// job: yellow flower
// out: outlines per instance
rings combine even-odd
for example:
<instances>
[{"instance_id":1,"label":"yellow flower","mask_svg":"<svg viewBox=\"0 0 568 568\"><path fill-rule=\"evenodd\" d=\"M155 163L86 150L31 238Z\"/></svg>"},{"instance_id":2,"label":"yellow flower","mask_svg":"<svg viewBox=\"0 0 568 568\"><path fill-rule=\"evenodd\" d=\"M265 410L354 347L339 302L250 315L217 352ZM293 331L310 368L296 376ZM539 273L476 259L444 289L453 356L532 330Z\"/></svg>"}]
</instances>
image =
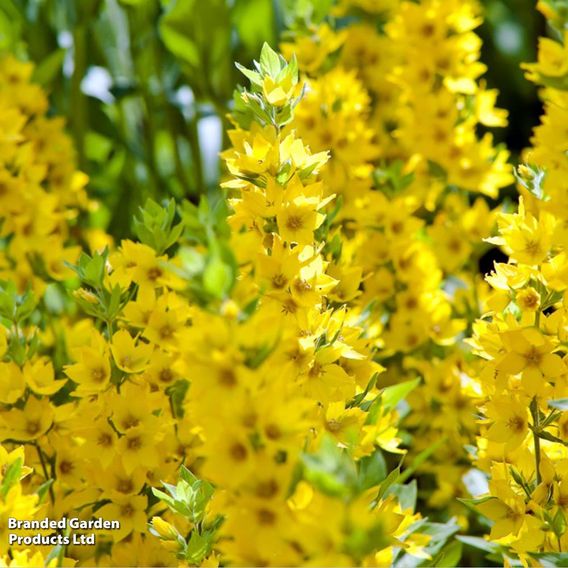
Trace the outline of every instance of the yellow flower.
<instances>
[{"instance_id":1,"label":"yellow flower","mask_svg":"<svg viewBox=\"0 0 568 568\"><path fill-rule=\"evenodd\" d=\"M281 107L288 103L294 95L297 86L293 84L291 75L285 75L282 80L276 80L268 75L264 77L262 87L264 96L269 103L274 106Z\"/></svg>"},{"instance_id":2,"label":"yellow flower","mask_svg":"<svg viewBox=\"0 0 568 568\"><path fill-rule=\"evenodd\" d=\"M531 395L541 393L545 385L545 380L557 377L564 373L567 369L560 356L553 353L553 344L540 332L533 328L507 331L501 335L504 347L508 351L496 361L496 370L513 375L522 373L523 385Z\"/></svg>"},{"instance_id":3,"label":"yellow flower","mask_svg":"<svg viewBox=\"0 0 568 568\"><path fill-rule=\"evenodd\" d=\"M113 530L111 534L114 542L118 542L124 539L131 531L143 532L147 523L147 516L145 511L147 504L147 499L145 496L123 495L125 496L115 496L111 502L97 510L97 515L107 520L119 521L121 527L117 530Z\"/></svg>"},{"instance_id":4,"label":"yellow flower","mask_svg":"<svg viewBox=\"0 0 568 568\"><path fill-rule=\"evenodd\" d=\"M538 218L526 211L521 197L518 214L502 214L498 222L500 230L502 236L486 240L495 244L503 245L513 261L531 266L539 264L546 260L550 252L556 221L553 215L542 211Z\"/></svg>"},{"instance_id":5,"label":"yellow flower","mask_svg":"<svg viewBox=\"0 0 568 568\"><path fill-rule=\"evenodd\" d=\"M6 404L12 404L25 393L25 381L24 376L20 368L14 362L4 363L0 363L0 401Z\"/></svg>"},{"instance_id":6,"label":"yellow flower","mask_svg":"<svg viewBox=\"0 0 568 568\"><path fill-rule=\"evenodd\" d=\"M326 23L322 23L321 25L313 29L309 35L297 37L294 43L290 43L286 42L281 44L282 53L289 59L295 54L297 56L300 68L309 73L316 72L322 65L330 54L338 50L344 42L347 35L346 30L337 31L333 29Z\"/></svg>"},{"instance_id":7,"label":"yellow flower","mask_svg":"<svg viewBox=\"0 0 568 568\"><path fill-rule=\"evenodd\" d=\"M23 441L32 441L42 437L49 429L53 422L53 410L48 399L38 399L30 395L23 409L14 408L11 410L0 415L0 441L8 439Z\"/></svg>"},{"instance_id":8,"label":"yellow flower","mask_svg":"<svg viewBox=\"0 0 568 568\"><path fill-rule=\"evenodd\" d=\"M154 348L151 344L140 341L136 342L136 339L131 336L129 332L123 329L116 332L112 337L111 350L113 357L118 368L123 371L129 373L140 373L147 367L148 361Z\"/></svg>"},{"instance_id":9,"label":"yellow flower","mask_svg":"<svg viewBox=\"0 0 568 568\"><path fill-rule=\"evenodd\" d=\"M100 471L100 486L103 490L103 495L113 501L119 499L124 496L133 496L140 493L146 481L146 471L141 468L137 468L132 471L126 472L118 455L108 467Z\"/></svg>"},{"instance_id":10,"label":"yellow flower","mask_svg":"<svg viewBox=\"0 0 568 568\"><path fill-rule=\"evenodd\" d=\"M117 447L118 437L116 432L110 425L107 420L102 419L98 419L90 426L81 430L80 437L83 442L77 450L85 459L92 459L94 450L95 454L96 460L103 468L107 468L114 458L117 452Z\"/></svg>"},{"instance_id":11,"label":"yellow flower","mask_svg":"<svg viewBox=\"0 0 568 568\"><path fill-rule=\"evenodd\" d=\"M519 400L518 398L502 396L492 398L486 405L485 413L491 424L487 432L487 439L500 443L504 443L508 449L514 449L523 443L529 431L528 408L526 400Z\"/></svg>"},{"instance_id":12,"label":"yellow flower","mask_svg":"<svg viewBox=\"0 0 568 568\"><path fill-rule=\"evenodd\" d=\"M148 469L155 467L158 463L159 456L157 452L157 445L162 437L159 432L151 432L139 427L130 428L118 441L118 452L121 458L125 470L128 474L138 467L142 466Z\"/></svg>"},{"instance_id":13,"label":"yellow flower","mask_svg":"<svg viewBox=\"0 0 568 568\"><path fill-rule=\"evenodd\" d=\"M46 358L40 358L33 362L26 362L23 371L24 378L27 384L34 393L41 395L51 395L57 392L63 387L66 382L65 380L55 380L55 375L52 363Z\"/></svg>"},{"instance_id":14,"label":"yellow flower","mask_svg":"<svg viewBox=\"0 0 568 568\"><path fill-rule=\"evenodd\" d=\"M532 287L528 287L521 290L517 293L516 297L516 301L520 308L525 311L534 312L540 308L541 297L539 293Z\"/></svg>"},{"instance_id":15,"label":"yellow flower","mask_svg":"<svg viewBox=\"0 0 568 568\"><path fill-rule=\"evenodd\" d=\"M85 396L105 390L109 385L111 374L111 369L109 359L106 352L96 348L90 347L84 347L77 350L79 362L65 367L65 372L69 378L79 385L76 391L79 396Z\"/></svg>"},{"instance_id":16,"label":"yellow flower","mask_svg":"<svg viewBox=\"0 0 568 568\"><path fill-rule=\"evenodd\" d=\"M289 243L306 244L310 244L314 242L314 231L324 222L324 216L318 212L313 203L305 199L298 198L297 200L284 206L281 211L277 213L277 218L279 233L283 240Z\"/></svg>"},{"instance_id":17,"label":"yellow flower","mask_svg":"<svg viewBox=\"0 0 568 568\"><path fill-rule=\"evenodd\" d=\"M479 511L493 521L494 523L491 529L490 539L499 539L511 535L515 536L519 534L525 519L526 507L521 497L512 495L506 502L494 497L476 506ZM512 493L508 492L509 496Z\"/></svg>"},{"instance_id":18,"label":"yellow flower","mask_svg":"<svg viewBox=\"0 0 568 568\"><path fill-rule=\"evenodd\" d=\"M154 516L151 520L152 527L162 540L177 540L179 534L176 528L171 524L166 521L160 517Z\"/></svg>"}]
</instances>

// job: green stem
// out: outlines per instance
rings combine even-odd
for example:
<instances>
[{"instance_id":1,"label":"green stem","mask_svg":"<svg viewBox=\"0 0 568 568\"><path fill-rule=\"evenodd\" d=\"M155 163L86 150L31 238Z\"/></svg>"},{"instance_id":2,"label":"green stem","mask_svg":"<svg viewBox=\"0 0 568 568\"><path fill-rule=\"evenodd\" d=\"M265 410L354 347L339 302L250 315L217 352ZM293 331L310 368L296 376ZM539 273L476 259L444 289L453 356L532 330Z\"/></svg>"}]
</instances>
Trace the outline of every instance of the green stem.
<instances>
[{"instance_id":1,"label":"green stem","mask_svg":"<svg viewBox=\"0 0 568 568\"><path fill-rule=\"evenodd\" d=\"M140 41L135 35L137 30L143 28L146 23L142 14L135 9L128 10L128 23L131 55L136 75L139 79L141 102L143 141L145 153L145 159L154 198L159 199L161 193L160 178L155 155L155 143L157 131L155 120L158 114L154 104L153 96L148 87L152 72L142 59L144 46L139 47Z\"/></svg>"},{"instance_id":2,"label":"green stem","mask_svg":"<svg viewBox=\"0 0 568 568\"><path fill-rule=\"evenodd\" d=\"M184 194L189 193L190 184L186 174L180 154L178 140L176 139L184 134L180 131L178 118L176 117L174 109L168 106L167 113L168 120L173 136L174 155L176 174L184 190Z\"/></svg>"},{"instance_id":3,"label":"green stem","mask_svg":"<svg viewBox=\"0 0 568 568\"><path fill-rule=\"evenodd\" d=\"M537 485L540 485L542 480L540 470L540 439L539 435L540 433L540 418L538 404L536 396L531 400L530 409L533 420L533 436L535 455L536 477ZM535 313L535 327L540 328L540 319L541 311L539 308Z\"/></svg>"},{"instance_id":4,"label":"green stem","mask_svg":"<svg viewBox=\"0 0 568 568\"><path fill-rule=\"evenodd\" d=\"M196 108L194 118L190 122L189 120L188 129L189 140L191 151L193 164L195 173L196 189L197 195L203 195L205 192L205 185L204 176L198 131L197 125L198 121L198 114Z\"/></svg>"},{"instance_id":5,"label":"green stem","mask_svg":"<svg viewBox=\"0 0 568 568\"><path fill-rule=\"evenodd\" d=\"M153 42L154 52L154 57L158 71L158 77L160 82L161 92L161 99L165 101L166 113L166 117L173 139L173 149L176 173L185 194L189 192L190 184L180 153L180 148L178 142L178 137L184 137L184 133L181 125L183 121L183 117L177 116L175 109L169 101L167 90L163 75L160 71L163 67L163 59L160 44L157 40Z\"/></svg>"},{"instance_id":6,"label":"green stem","mask_svg":"<svg viewBox=\"0 0 568 568\"><path fill-rule=\"evenodd\" d=\"M540 426L540 421L538 405L536 396L531 400L530 409L533 420L533 437L535 453L536 479L538 486L542 481L540 470L540 458L541 454L540 449L540 440L539 436Z\"/></svg>"},{"instance_id":7,"label":"green stem","mask_svg":"<svg viewBox=\"0 0 568 568\"><path fill-rule=\"evenodd\" d=\"M72 128L79 159L79 166L84 170L86 163L84 148L84 141L88 124L87 115L86 98L81 89L81 83L85 75L87 65L86 42L86 30L84 25L80 24L75 27L73 34L74 65L73 74L71 80L71 88Z\"/></svg>"},{"instance_id":8,"label":"green stem","mask_svg":"<svg viewBox=\"0 0 568 568\"><path fill-rule=\"evenodd\" d=\"M114 332L113 327L113 321L109 319L110 320L106 320L106 323L109 336L109 340L111 340L113 336Z\"/></svg>"},{"instance_id":9,"label":"green stem","mask_svg":"<svg viewBox=\"0 0 568 568\"><path fill-rule=\"evenodd\" d=\"M44 457L40 447L37 442L34 444L36 448L40 461L46 482L51 479L47 471L47 466L46 468ZM55 498L52 485L50 485L49 489L49 493L52 503L55 503Z\"/></svg>"}]
</instances>

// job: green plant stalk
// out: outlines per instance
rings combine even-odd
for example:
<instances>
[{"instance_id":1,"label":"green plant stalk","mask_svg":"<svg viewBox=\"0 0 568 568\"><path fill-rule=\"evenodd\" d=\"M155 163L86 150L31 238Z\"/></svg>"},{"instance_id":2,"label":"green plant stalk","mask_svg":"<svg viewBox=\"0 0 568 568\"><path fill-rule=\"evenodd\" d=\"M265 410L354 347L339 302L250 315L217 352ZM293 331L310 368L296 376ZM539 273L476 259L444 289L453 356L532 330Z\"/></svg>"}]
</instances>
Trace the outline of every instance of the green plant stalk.
<instances>
[{"instance_id":1,"label":"green plant stalk","mask_svg":"<svg viewBox=\"0 0 568 568\"><path fill-rule=\"evenodd\" d=\"M87 106L86 105L87 101L85 96L81 90L81 83L85 75L87 66L86 31L84 24L78 24L73 32L74 67L71 82L71 99L72 117L71 124L78 156L80 168L85 169L86 165L84 142L88 126Z\"/></svg>"},{"instance_id":2,"label":"green plant stalk","mask_svg":"<svg viewBox=\"0 0 568 568\"><path fill-rule=\"evenodd\" d=\"M539 434L540 426L540 422L538 405L536 397L534 397L531 402L530 407L531 414L533 419L533 436L535 455L536 479L538 486L542 481L540 470L540 459L541 455L540 448L540 439Z\"/></svg>"},{"instance_id":3,"label":"green plant stalk","mask_svg":"<svg viewBox=\"0 0 568 568\"><path fill-rule=\"evenodd\" d=\"M189 122L187 127L195 175L195 179L196 193L202 196L205 192L205 185L203 168L197 123L198 125L198 113L196 107L194 117Z\"/></svg>"},{"instance_id":4,"label":"green plant stalk","mask_svg":"<svg viewBox=\"0 0 568 568\"><path fill-rule=\"evenodd\" d=\"M179 151L179 147L177 143L177 136L185 137L183 130L180 126L181 118L176 117L175 111L168 99L165 85L163 75L160 71L162 68L162 62L163 58L160 43L155 39L153 43L154 57L158 72L158 76L160 83L162 101L165 101L167 122L173 135L173 146L176 174L186 193L188 193L191 185Z\"/></svg>"},{"instance_id":5,"label":"green plant stalk","mask_svg":"<svg viewBox=\"0 0 568 568\"><path fill-rule=\"evenodd\" d=\"M154 108L153 98L148 88L148 78L151 72L147 70L140 63L140 59L136 52L135 45L137 41L134 35L134 31L141 28L145 23L136 18L136 10L128 10L128 24L131 54L136 74L140 79L141 103L143 119L143 140L145 151L145 155L151 187L151 192L155 197L159 199L161 193L159 172L157 167L154 144L157 130L154 122L158 110Z\"/></svg>"},{"instance_id":6,"label":"green plant stalk","mask_svg":"<svg viewBox=\"0 0 568 568\"><path fill-rule=\"evenodd\" d=\"M48 474L43 453L38 443L34 441L34 445L37 451L46 481L47 481L51 478ZM55 497L52 485L50 485L48 490L50 497L51 502L55 504Z\"/></svg>"},{"instance_id":7,"label":"green plant stalk","mask_svg":"<svg viewBox=\"0 0 568 568\"><path fill-rule=\"evenodd\" d=\"M174 155L176 174L184 189L185 193L189 193L191 185L189 180L181 158L177 141L178 136L184 137L184 133L180 127L179 122L172 107L168 103L167 110L167 116L169 125L173 134Z\"/></svg>"}]
</instances>

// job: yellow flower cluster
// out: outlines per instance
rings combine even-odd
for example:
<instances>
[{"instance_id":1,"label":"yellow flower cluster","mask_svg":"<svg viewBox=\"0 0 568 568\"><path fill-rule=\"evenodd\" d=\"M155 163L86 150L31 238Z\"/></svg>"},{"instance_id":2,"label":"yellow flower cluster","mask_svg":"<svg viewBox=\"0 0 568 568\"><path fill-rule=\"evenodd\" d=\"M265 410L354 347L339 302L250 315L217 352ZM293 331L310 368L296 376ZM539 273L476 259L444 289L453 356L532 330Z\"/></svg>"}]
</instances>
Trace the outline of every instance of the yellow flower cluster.
<instances>
[{"instance_id":1,"label":"yellow flower cluster","mask_svg":"<svg viewBox=\"0 0 568 568\"><path fill-rule=\"evenodd\" d=\"M6 566L6 554L9 548L7 529L9 518L21 520L34 518L38 510L39 498L37 494L29 494L23 489L22 480L32 472L29 467L24 466L24 448L21 446L9 452L5 448L0 446L0 468L1 472L0 483L0 505L1 509L0 520L2 529L0 533L0 565Z\"/></svg>"},{"instance_id":2,"label":"yellow flower cluster","mask_svg":"<svg viewBox=\"0 0 568 568\"><path fill-rule=\"evenodd\" d=\"M355 458L370 456L378 448L397 451L396 414L381 398L376 399L375 380L382 367L373 361L373 339L358 322L362 313L351 309L348 301L357 295L361 272L354 264L343 268L326 248L333 199L321 173L329 157L325 152L314 154L287 124L298 90L294 59L289 65L265 45L257 71L243 70L252 82L252 90L241 93L234 119L236 128L228 133L233 146L223 154L231 178L223 185L230 191L231 246L240 265L232 299L221 305L219 314L195 308L191 327L185 328L180 346L182 375L192 378L184 410L200 441L192 450L201 465L198 473L216 486L208 523L222 510L224 518L216 548L224 560L239 565L353 564L384 565L393 561L395 546L418 555L430 537L414 533L418 516L391 495L376 496L379 479L356 489L348 487L353 465L344 472L343 487L309 466L311 460L340 458L331 450L339 445ZM154 529L167 546L176 548L178 529L155 520ZM308 459L304 478L298 478L298 462ZM326 453L317 458L308 454L322 447ZM254 306L250 314L245 307Z\"/></svg>"},{"instance_id":3,"label":"yellow flower cluster","mask_svg":"<svg viewBox=\"0 0 568 568\"><path fill-rule=\"evenodd\" d=\"M86 209L88 204L84 187L88 178L74 168L74 152L70 141L64 133L62 119L46 117L47 99L41 88L30 81L33 65L22 63L10 56L2 56L0 68L0 118L2 135L0 145L0 235L4 244L0 248L0 279L14 281L22 291L29 284L40 294L43 290L46 280L60 281L70 274L63 263L75 261L79 253L73 229L80 211Z\"/></svg>"},{"instance_id":4,"label":"yellow flower cluster","mask_svg":"<svg viewBox=\"0 0 568 568\"><path fill-rule=\"evenodd\" d=\"M412 408L405 423L413 432L412 453L434 452L422 470L436 475L438 488L430 497L431 506L444 506L454 497L466 494L461 478L469 466L463 445L472 442L475 426L469 396L468 368L460 340L477 314L485 289L477 277L478 260L486 249L481 240L491 235L496 217L480 193L494 198L512 179L506 150L494 147L491 134L477 135L480 126L493 127L506 125L506 112L495 107L497 91L488 91L479 79L485 69L479 61L480 40L473 30L480 22L478 2L428 0L419 2L343 2L340 13L352 16L348 26L335 31L325 22L281 46L285 54L296 53L307 82L305 98L297 107L292 126L316 151L330 150L330 162L322 176L329 191L343 200L331 231L341 243L342 261L360 267L360 292L347 298L356 310L368 308L378 334L379 356L388 370L385 380L392 383L421 376L424 382L408 397Z\"/></svg>"},{"instance_id":5,"label":"yellow flower cluster","mask_svg":"<svg viewBox=\"0 0 568 568\"><path fill-rule=\"evenodd\" d=\"M487 302L489 310L474 326L473 351L483 359L479 367L478 401L482 412L481 431L477 441L476 466L490 475L489 493L473 502L476 508L493 522L489 537L496 545L495 550L532 565L545 553L552 553L552 561L567 549L566 512L567 423L567 391L566 340L567 318L566 203L565 194L568 159L565 150L568 121L566 92L558 82L549 82L550 77L566 77L565 37L564 44L556 40L541 39L538 63L526 66L530 77L544 84L545 113L533 139L534 148L527 152L528 159L538 159L538 166L519 166L518 178L522 194L518 212L499 215L499 236L490 240L502 247L510 262L495 264L495 270L487 279L493 290ZM543 12L551 18L556 13L543 3Z\"/></svg>"},{"instance_id":6,"label":"yellow flower cluster","mask_svg":"<svg viewBox=\"0 0 568 568\"><path fill-rule=\"evenodd\" d=\"M168 366L160 351L150 360L152 343L137 347L127 331L103 332L98 323L88 318L73 320L66 291L73 273L65 263L76 263L82 248L88 246L92 233L81 229L80 217L89 207L84 188L87 176L75 170L74 152L60 120L46 117L47 101L41 89L30 81L32 65L5 56L0 69L0 115L3 121L0 163L0 431L1 453L9 447L19 447L1 462L8 465L25 452L29 485L49 487L40 512L53 519L72 517L90 518L97 507L97 515L121 521L121 530L99 536L101 544L124 540L130 533L130 553L122 557L118 546L112 559L120 564L131 564L133 547L142 551L144 563L156 564L163 554L157 541L139 536L146 532L148 497L141 491L146 484L175 478L183 454L174 431L174 420L158 416L161 411L171 415L170 400L162 390L174 378L160 373L160 366ZM8 565L43 565L41 555L50 553L50 546L27 546L7 543L7 517L28 520L34 517L37 497L20 495L20 485L15 485L5 497L0 532L3 556L9 551ZM145 263L159 263L153 250L142 245L125 243L123 247L142 273ZM99 548L68 546L68 554L89 564L97 563L105 546ZM119 373L138 373L145 371L144 382L121 385ZM78 297L88 304L96 295L79 290ZM141 295L150 295L154 287L144 287L140 277ZM128 280L131 271L125 269L117 280ZM115 310L126 300L114 296ZM164 298L159 302L163 310L168 305Z\"/></svg>"},{"instance_id":7,"label":"yellow flower cluster","mask_svg":"<svg viewBox=\"0 0 568 568\"><path fill-rule=\"evenodd\" d=\"M48 486L39 487L35 493L29 492L29 479L32 469L24 465L25 454L23 445L8 452L4 447L0 446L0 566L7 568L33 568L41 565L50 568L62 565L61 561L67 563L70 559L64 558L64 548L47 549L45 555L42 547L36 547L34 551L28 547L15 545L10 540L27 538L27 531L14 528L6 530L11 522L15 522L39 520L45 509L44 501L48 490ZM53 555L53 550L58 553Z\"/></svg>"},{"instance_id":8,"label":"yellow flower cluster","mask_svg":"<svg viewBox=\"0 0 568 568\"><path fill-rule=\"evenodd\" d=\"M517 212L491 210L488 200L513 181L507 151L497 146L486 129L506 125L506 112L495 107L497 94L484 85L479 40L480 6L475 0L341 0L324 19L288 33L282 56L265 45L253 69L238 66L251 86L236 93L231 117L230 147L221 154L227 171L221 194L198 205L148 202L133 223L135 238L110 246L112 238L89 228L86 176L76 170L73 150L60 120L47 117L47 97L31 80L33 67L4 56L0 68L0 565L364 565L365 566L457 563L462 544L446 542L468 520L458 499L469 495L464 473L490 480L488 494L463 503L492 521L488 539L465 539L490 551L492 559L537 564L542 555L562 562L568 545L568 39L560 0L548 0L538 5L560 32L555 40L541 39L538 62L526 66L529 77L543 87L544 119L517 174L522 196ZM97 546L8 544L7 519L72 518L120 521L120 529L96 529ZM482 282L478 260L491 245L499 245L510 258ZM420 513L432 511L444 524L430 523Z\"/></svg>"},{"instance_id":9,"label":"yellow flower cluster","mask_svg":"<svg viewBox=\"0 0 568 568\"><path fill-rule=\"evenodd\" d=\"M542 207L563 219L568 219L568 206L565 198L567 186L568 162L566 158L567 143L568 105L568 33L566 24L561 5L555 10L556 2L539 2L538 7L549 20L552 26L557 26L558 39L544 38L539 39L538 62L524 65L527 72L527 77L542 87L540 94L544 104L544 112L539 126L535 128L531 149L527 150L524 160L537 165L546 171L546 177L543 182L543 189L547 195L547 201Z\"/></svg>"},{"instance_id":10,"label":"yellow flower cluster","mask_svg":"<svg viewBox=\"0 0 568 568\"><path fill-rule=\"evenodd\" d=\"M231 178L227 183L232 211L226 232L214 209L183 207L178 225L174 203L164 209L150 202L134 225L140 241L125 240L115 249L80 252L85 243L76 216L88 205L80 185L75 193L53 183L37 155L38 184L22 178L22 196L31 195L20 213L34 219L43 212L30 202L42 203L58 223L41 236L19 231L16 214L3 218L7 238L2 241L7 259L24 257L30 264L10 262L8 280L0 285L0 403L0 441L7 447L24 444L31 485L44 487L42 515L54 519L67 518L119 520L119 530L96 529L97 547L66 546L64 554L84 565L175 564L179 558L195 564L225 562L257 565L362 563L380 566L405 553L426 557L430 536L420 533L425 522L414 511L413 487L397 483L397 475L389 476L381 450L398 453L396 404L413 385L400 392L378 389L377 377L384 369L374 361L378 330L367 324L360 305L349 303L359 295L362 271L351 256L340 256L332 226L335 197L320 174L329 158L327 152L313 153L289 126L300 90L294 59L289 65L266 46L258 73L245 70L254 88L242 93L235 111L235 129L230 134L233 145L224 155ZM36 562L36 551L49 555L49 546L28 547L15 545L3 549L8 562ZM70 268L51 275L39 261L54 252L56 238ZM19 90L36 89L28 81L31 68L10 60ZM32 129L14 134L12 154L35 147ZM83 178L73 168L73 154L66 155L67 180ZM71 148L57 121L52 136L64 148ZM14 172L6 162L13 183L34 167ZM72 306L65 287L74 287ZM164 511L164 505L171 505L177 516ZM168 494L156 489L163 482ZM22 121L28 129L34 118ZM36 511L21 511L25 518Z\"/></svg>"}]
</instances>

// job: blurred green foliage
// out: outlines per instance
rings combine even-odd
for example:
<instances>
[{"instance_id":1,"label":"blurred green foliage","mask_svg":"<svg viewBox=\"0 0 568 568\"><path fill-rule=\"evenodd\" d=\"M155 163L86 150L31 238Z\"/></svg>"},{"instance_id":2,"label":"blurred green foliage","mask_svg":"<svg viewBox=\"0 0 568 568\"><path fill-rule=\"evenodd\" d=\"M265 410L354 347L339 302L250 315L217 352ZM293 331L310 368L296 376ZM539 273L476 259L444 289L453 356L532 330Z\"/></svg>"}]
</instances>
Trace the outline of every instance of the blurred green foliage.
<instances>
[{"instance_id":1,"label":"blurred green foliage","mask_svg":"<svg viewBox=\"0 0 568 568\"><path fill-rule=\"evenodd\" d=\"M167 197L186 197L196 203L202 194L214 195L220 174L218 152L226 143L227 114L239 76L234 64L236 60L248 67L265 41L275 46L285 27L293 25L299 14L312 19L314 10L328 10L333 0L156 0L0 0L0 50L7 49L36 63L35 78L49 90L53 112L65 116L77 150L79 166L91 177L90 192L104 204L92 221L119 238L131 234L133 216L148 198L160 201ZM516 153L528 144L532 127L537 123L540 109L534 88L523 77L519 63L535 59L537 36L545 32L532 0L485 0L486 21L479 31L484 41L483 58L489 69L487 76L488 86L500 89L500 105L511 110L510 127L496 135Z\"/></svg>"},{"instance_id":2,"label":"blurred green foliage","mask_svg":"<svg viewBox=\"0 0 568 568\"><path fill-rule=\"evenodd\" d=\"M221 147L228 108L238 76L234 61L251 61L258 53L263 41L276 42L277 31L272 0L120 0L0 0L0 48L9 49L37 64L35 78L50 91L53 112L67 117L69 129L74 138L80 167L89 174L91 194L106 204L95 221L120 237L130 232L132 216L148 197L159 200L167 196L188 197L195 201L218 181L218 153Z\"/></svg>"}]
</instances>

